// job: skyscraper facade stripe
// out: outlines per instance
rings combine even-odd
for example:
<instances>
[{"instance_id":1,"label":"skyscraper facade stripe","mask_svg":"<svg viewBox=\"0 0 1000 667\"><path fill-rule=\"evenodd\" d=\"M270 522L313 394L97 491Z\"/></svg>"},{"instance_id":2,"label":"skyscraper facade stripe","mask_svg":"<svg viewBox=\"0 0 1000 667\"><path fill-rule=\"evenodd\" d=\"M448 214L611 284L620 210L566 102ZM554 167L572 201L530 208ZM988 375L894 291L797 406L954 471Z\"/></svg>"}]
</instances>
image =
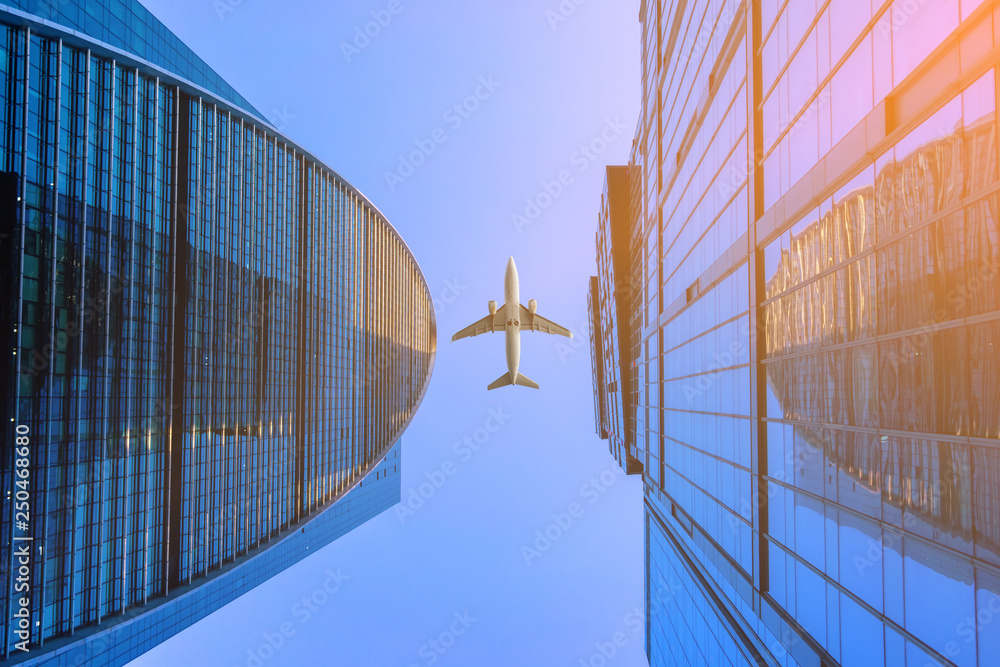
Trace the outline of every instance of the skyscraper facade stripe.
<instances>
[{"instance_id":1,"label":"skyscraper facade stripe","mask_svg":"<svg viewBox=\"0 0 1000 667\"><path fill-rule=\"evenodd\" d=\"M591 278L596 290L591 296L598 337L592 334L592 360L602 363L599 369L595 366L595 391L601 404L598 414L599 432L609 440L609 450L628 475L642 473L642 464L638 458L632 425L635 419L634 394L631 390L632 367L626 361L634 341L630 327L631 283L628 239L631 217L631 191L628 167L608 167L606 171L606 187L602 195L597 236L597 276Z\"/></svg>"},{"instance_id":2,"label":"skyscraper facade stripe","mask_svg":"<svg viewBox=\"0 0 1000 667\"><path fill-rule=\"evenodd\" d=\"M587 292L588 328L593 375L592 380L594 397L595 431L601 439L608 439L609 435L608 429L607 390L607 381L604 375L604 350L605 344L601 336L602 330L599 307L600 301L600 292L598 279L595 275L590 278Z\"/></svg>"},{"instance_id":3,"label":"skyscraper facade stripe","mask_svg":"<svg viewBox=\"0 0 1000 667\"><path fill-rule=\"evenodd\" d=\"M988 1L672 2L642 1L643 103L629 168L633 212L626 242L631 282L628 333L635 343L621 365L631 368L637 456L643 463L646 523L647 651L651 665L987 665L1000 651L1000 589L998 401L1000 382L1000 223L997 112L1000 4ZM605 317L594 341L610 335Z\"/></svg>"},{"instance_id":4,"label":"skyscraper facade stripe","mask_svg":"<svg viewBox=\"0 0 1000 667\"><path fill-rule=\"evenodd\" d=\"M193 621L163 611L177 598L204 611L218 600L198 588L222 572L245 567L258 572L300 528L330 521L341 501L384 462L422 400L433 365L436 336L433 306L423 275L405 243L381 213L349 183L277 131L135 1L0 4L0 140L2 144L0 306L3 310L2 435L0 552L5 590L3 659L41 664L54 659L53 642L61 648L57 664L120 664L120 654L64 651L77 635L91 635L127 616L133 628L144 627L143 610L160 607L159 634L145 639L146 648ZM356 503L360 517L371 515L372 503ZM14 616L26 595L29 619ZM238 596L247 586L226 589Z\"/></svg>"}]
</instances>

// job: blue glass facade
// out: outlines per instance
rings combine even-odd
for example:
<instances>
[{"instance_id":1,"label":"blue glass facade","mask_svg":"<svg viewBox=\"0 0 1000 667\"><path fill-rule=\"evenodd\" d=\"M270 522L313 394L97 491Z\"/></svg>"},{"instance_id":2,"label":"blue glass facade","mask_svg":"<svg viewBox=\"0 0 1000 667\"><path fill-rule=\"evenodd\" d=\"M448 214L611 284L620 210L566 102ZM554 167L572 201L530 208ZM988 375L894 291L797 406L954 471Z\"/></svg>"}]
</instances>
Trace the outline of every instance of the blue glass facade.
<instances>
[{"instance_id":1,"label":"blue glass facade","mask_svg":"<svg viewBox=\"0 0 1000 667\"><path fill-rule=\"evenodd\" d=\"M202 581L176 588L168 595L151 601L149 605L130 609L123 614L109 617L99 625L82 628L74 637L56 638L46 645L46 651L32 650L25 659L13 654L10 663L26 667L40 665L55 667L100 667L125 664L280 572L312 554L400 501L400 460L401 442L397 442L382 461L355 487L338 501L302 523L286 536L212 572Z\"/></svg>"},{"instance_id":2,"label":"blue glass facade","mask_svg":"<svg viewBox=\"0 0 1000 667\"><path fill-rule=\"evenodd\" d=\"M643 464L646 521L647 651L651 665L988 665L1000 654L1000 561L998 555L1000 420L1000 178L997 171L998 3L972 0L802 2L648 1L642 2L643 106L628 167L632 209L624 255L630 258L627 323L633 343L621 364L631 369L636 453Z\"/></svg>"},{"instance_id":3,"label":"blue glass facade","mask_svg":"<svg viewBox=\"0 0 1000 667\"><path fill-rule=\"evenodd\" d=\"M8 0L0 5L0 9L18 24L33 26L40 30L49 27L63 33L63 39L101 51L104 56L127 54L146 64L172 74L188 84L230 103L247 113L263 118L261 114L187 46L182 42L141 4L132 0L106 0L83 2L72 0Z\"/></svg>"},{"instance_id":4,"label":"blue glass facade","mask_svg":"<svg viewBox=\"0 0 1000 667\"><path fill-rule=\"evenodd\" d=\"M0 557L5 589L3 658L20 659L18 630L29 635L32 656L43 656L54 638L89 633L162 601L265 549L285 544L303 525L341 500L377 467L405 428L423 396L433 363L436 335L432 302L420 270L402 239L372 204L331 170L260 121L249 106L134 1L0 5L0 254L0 308L3 312L0 418L8 430L2 435ZM21 568L30 578L27 630L14 617ZM26 457L10 446L16 433L29 443ZM21 495L31 518L20 524Z\"/></svg>"}]
</instances>

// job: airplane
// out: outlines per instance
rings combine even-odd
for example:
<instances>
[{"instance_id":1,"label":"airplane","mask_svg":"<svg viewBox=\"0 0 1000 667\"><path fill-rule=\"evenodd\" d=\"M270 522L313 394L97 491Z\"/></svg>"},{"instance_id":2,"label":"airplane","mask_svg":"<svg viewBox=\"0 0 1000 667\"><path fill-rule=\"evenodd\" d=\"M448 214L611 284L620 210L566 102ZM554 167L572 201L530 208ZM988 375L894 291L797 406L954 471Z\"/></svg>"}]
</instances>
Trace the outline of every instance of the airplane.
<instances>
[{"instance_id":1,"label":"airplane","mask_svg":"<svg viewBox=\"0 0 1000 667\"><path fill-rule=\"evenodd\" d=\"M520 355L520 332L524 330L555 334L573 338L573 334L567 329L544 318L536 313L537 303L534 299L529 300L527 308L519 302L519 280L514 260L511 256L506 268L504 289L506 303L498 308L496 302L492 300L488 302L489 315L456 333L452 338L452 342L462 338L500 331L505 331L506 355L508 371L488 386L488 390L510 385L516 385L538 389L539 385L518 371Z\"/></svg>"}]
</instances>

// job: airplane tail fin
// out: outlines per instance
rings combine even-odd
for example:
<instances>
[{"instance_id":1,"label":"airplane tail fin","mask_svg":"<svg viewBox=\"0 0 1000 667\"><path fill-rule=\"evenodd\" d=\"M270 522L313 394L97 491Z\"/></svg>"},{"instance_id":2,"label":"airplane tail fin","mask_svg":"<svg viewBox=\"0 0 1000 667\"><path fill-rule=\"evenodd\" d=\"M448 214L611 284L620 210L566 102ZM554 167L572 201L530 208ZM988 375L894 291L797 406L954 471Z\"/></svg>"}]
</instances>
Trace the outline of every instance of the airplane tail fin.
<instances>
[{"instance_id":1,"label":"airplane tail fin","mask_svg":"<svg viewBox=\"0 0 1000 667\"><path fill-rule=\"evenodd\" d=\"M520 373L518 373L515 384L526 387L537 389L539 389L539 385L531 379Z\"/></svg>"},{"instance_id":2,"label":"airplane tail fin","mask_svg":"<svg viewBox=\"0 0 1000 667\"><path fill-rule=\"evenodd\" d=\"M494 389L512 384L510 378L509 373L505 373L487 387L489 391Z\"/></svg>"},{"instance_id":3,"label":"airplane tail fin","mask_svg":"<svg viewBox=\"0 0 1000 667\"><path fill-rule=\"evenodd\" d=\"M509 373L505 373L487 387L489 391L500 387L511 385L511 382ZM515 385L538 389L539 385L519 372L514 383Z\"/></svg>"}]
</instances>

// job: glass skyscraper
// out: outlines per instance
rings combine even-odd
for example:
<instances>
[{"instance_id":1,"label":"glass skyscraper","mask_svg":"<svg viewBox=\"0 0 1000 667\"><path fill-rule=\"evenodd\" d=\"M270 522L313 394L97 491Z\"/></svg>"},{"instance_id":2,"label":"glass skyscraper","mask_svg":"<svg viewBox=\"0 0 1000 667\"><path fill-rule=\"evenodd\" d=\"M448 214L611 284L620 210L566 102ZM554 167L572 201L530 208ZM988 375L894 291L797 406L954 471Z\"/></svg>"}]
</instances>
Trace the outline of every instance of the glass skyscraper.
<instances>
[{"instance_id":1,"label":"glass skyscraper","mask_svg":"<svg viewBox=\"0 0 1000 667\"><path fill-rule=\"evenodd\" d=\"M627 167L608 167L606 171L606 187L602 195L598 229L596 237L598 276L591 277L591 287L588 298L592 359L594 370L594 391L598 435L608 440L609 450L622 468L629 474L642 473L642 463L635 457L634 426L635 414L633 393L629 390L632 368L626 357L630 354L631 284L628 235L630 231L631 209L630 205L631 193Z\"/></svg>"},{"instance_id":2,"label":"glass skyscraper","mask_svg":"<svg viewBox=\"0 0 1000 667\"><path fill-rule=\"evenodd\" d=\"M4 588L2 659L11 664L120 665L399 500L399 439L422 399L433 365L436 338L434 310L424 277L405 243L378 210L338 174L292 143L135 0L14 2L0 3L0 340L0 421L2 425L0 563Z\"/></svg>"},{"instance_id":3,"label":"glass skyscraper","mask_svg":"<svg viewBox=\"0 0 1000 667\"><path fill-rule=\"evenodd\" d=\"M607 184L631 192L631 212L615 222L629 231L611 239L625 248L609 252L598 233L593 344L604 346L594 388L614 362L627 374L634 420L624 420L629 453L642 463L645 501L647 655L652 665L962 665L994 665L1000 652L1000 187L996 117L1000 55L1000 3L981 0L642 1L643 102L625 185ZM620 361L607 356L610 335L625 352ZM594 398L596 406L610 405L618 396Z\"/></svg>"}]
</instances>

